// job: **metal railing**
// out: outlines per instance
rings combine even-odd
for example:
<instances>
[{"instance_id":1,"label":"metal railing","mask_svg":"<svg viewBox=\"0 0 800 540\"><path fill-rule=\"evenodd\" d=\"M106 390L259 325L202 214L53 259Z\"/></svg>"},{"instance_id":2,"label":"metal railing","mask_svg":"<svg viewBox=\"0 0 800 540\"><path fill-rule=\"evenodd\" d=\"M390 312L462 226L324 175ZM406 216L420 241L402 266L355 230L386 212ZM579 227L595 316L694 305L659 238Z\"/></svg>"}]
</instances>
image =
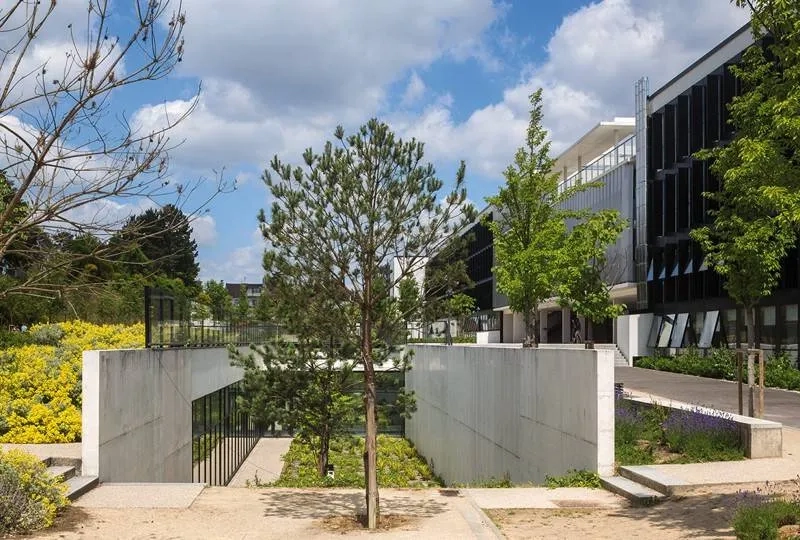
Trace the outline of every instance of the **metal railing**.
<instances>
[{"instance_id":1,"label":"metal railing","mask_svg":"<svg viewBox=\"0 0 800 540\"><path fill-rule=\"evenodd\" d=\"M632 134L622 140L615 146L563 180L558 187L559 192L563 192L566 189L580 183L589 182L601 176L613 168L635 157L636 153L636 134Z\"/></svg>"},{"instance_id":2,"label":"metal railing","mask_svg":"<svg viewBox=\"0 0 800 540\"><path fill-rule=\"evenodd\" d=\"M264 429L255 423L249 415L240 409L237 397L243 393L239 382L192 401L192 482L203 483L213 486L224 486L229 483L264 433Z\"/></svg>"},{"instance_id":3,"label":"metal railing","mask_svg":"<svg viewBox=\"0 0 800 540\"><path fill-rule=\"evenodd\" d=\"M215 347L231 345L244 345L266 343L282 333L278 325L256 321L236 321L231 319L219 321L195 320L192 317L192 300L165 289L145 286L145 344L146 348L165 347Z\"/></svg>"}]
</instances>

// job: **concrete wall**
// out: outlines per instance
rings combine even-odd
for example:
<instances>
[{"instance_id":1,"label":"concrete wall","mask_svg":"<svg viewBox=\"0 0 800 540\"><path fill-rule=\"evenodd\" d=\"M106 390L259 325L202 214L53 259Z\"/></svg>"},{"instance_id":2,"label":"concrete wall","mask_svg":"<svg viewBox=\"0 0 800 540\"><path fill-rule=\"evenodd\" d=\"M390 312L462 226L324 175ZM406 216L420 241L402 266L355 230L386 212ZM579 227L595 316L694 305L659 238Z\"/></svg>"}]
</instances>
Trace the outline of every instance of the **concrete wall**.
<instances>
[{"instance_id":1,"label":"concrete wall","mask_svg":"<svg viewBox=\"0 0 800 540\"><path fill-rule=\"evenodd\" d=\"M413 369L406 374L406 386L416 393L418 410L406 424L406 434L447 483L472 483L509 474L512 482L542 482L546 475L562 475L569 469L586 469L609 475L613 473L614 450L614 363L612 351L551 348L543 349L525 349L506 345L462 346L414 345Z\"/></svg>"},{"instance_id":2,"label":"concrete wall","mask_svg":"<svg viewBox=\"0 0 800 540\"><path fill-rule=\"evenodd\" d=\"M242 379L242 369L231 367L226 348L208 348L203 349L153 349L98 351L84 351L83 356L82 456L84 474L99 476L102 482L191 482L192 447L191 401Z\"/></svg>"},{"instance_id":3,"label":"concrete wall","mask_svg":"<svg viewBox=\"0 0 800 540\"><path fill-rule=\"evenodd\" d=\"M499 329L495 331L482 331L476 332L476 344L486 344L501 343L501 333Z\"/></svg>"},{"instance_id":4,"label":"concrete wall","mask_svg":"<svg viewBox=\"0 0 800 540\"><path fill-rule=\"evenodd\" d=\"M626 357L631 366L634 357L648 355L647 343L652 322L653 314L648 313L621 316L615 321L617 336L617 344L620 350Z\"/></svg>"}]
</instances>

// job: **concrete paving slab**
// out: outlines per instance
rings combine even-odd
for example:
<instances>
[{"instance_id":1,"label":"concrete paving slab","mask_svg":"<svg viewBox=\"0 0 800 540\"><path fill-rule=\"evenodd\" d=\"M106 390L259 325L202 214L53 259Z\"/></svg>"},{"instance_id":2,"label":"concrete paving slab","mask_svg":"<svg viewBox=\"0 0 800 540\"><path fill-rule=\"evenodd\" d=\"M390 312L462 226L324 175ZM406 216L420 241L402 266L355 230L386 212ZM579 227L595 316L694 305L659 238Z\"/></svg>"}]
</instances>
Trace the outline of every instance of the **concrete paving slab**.
<instances>
[{"instance_id":1,"label":"concrete paving slab","mask_svg":"<svg viewBox=\"0 0 800 540\"><path fill-rule=\"evenodd\" d=\"M471 498L481 509L517 509L532 508L536 509L577 508L616 508L624 504L624 499L603 489L577 488L557 488L553 489L543 488L469 488L461 491Z\"/></svg>"},{"instance_id":2,"label":"concrete paving slab","mask_svg":"<svg viewBox=\"0 0 800 540\"><path fill-rule=\"evenodd\" d=\"M145 508L150 509L165 508L182 509L189 508L206 486L202 484L181 483L104 483L80 497L73 505L84 508Z\"/></svg>"},{"instance_id":3,"label":"concrete paving slab","mask_svg":"<svg viewBox=\"0 0 800 540\"><path fill-rule=\"evenodd\" d=\"M55 458L82 459L81 450L81 443L47 444L15 444L1 443L0 447L4 450L16 449L24 451L43 459L50 457Z\"/></svg>"},{"instance_id":4,"label":"concrete paving slab","mask_svg":"<svg viewBox=\"0 0 800 540\"><path fill-rule=\"evenodd\" d=\"M261 438L228 485L228 487L246 487L248 481L253 482L257 476L259 482L265 483L277 480L281 473L283 466L283 455L288 451L292 438Z\"/></svg>"}]
</instances>

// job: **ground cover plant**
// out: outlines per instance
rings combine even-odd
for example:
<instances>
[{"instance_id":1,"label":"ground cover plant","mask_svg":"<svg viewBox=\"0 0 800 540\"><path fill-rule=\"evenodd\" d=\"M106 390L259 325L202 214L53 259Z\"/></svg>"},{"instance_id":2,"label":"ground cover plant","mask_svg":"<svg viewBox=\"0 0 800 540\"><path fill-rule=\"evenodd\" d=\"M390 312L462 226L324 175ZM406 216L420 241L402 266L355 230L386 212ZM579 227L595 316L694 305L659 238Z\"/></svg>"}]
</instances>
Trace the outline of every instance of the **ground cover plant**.
<instances>
[{"instance_id":1,"label":"ground cover plant","mask_svg":"<svg viewBox=\"0 0 800 540\"><path fill-rule=\"evenodd\" d=\"M787 487L778 488L770 483L754 491L744 491L739 494L739 503L732 524L737 538L744 540L765 540L800 537L800 476Z\"/></svg>"},{"instance_id":2,"label":"ground cover plant","mask_svg":"<svg viewBox=\"0 0 800 540\"><path fill-rule=\"evenodd\" d=\"M734 351L729 349L714 349L704 357L698 349L688 349L674 356L643 357L634 360L635 367L728 380L736 380L736 363ZM765 380L766 386L791 390L800 390L800 372L786 354L778 354L768 359L765 365ZM746 374L743 369L743 382L746 378Z\"/></svg>"},{"instance_id":3,"label":"ground cover plant","mask_svg":"<svg viewBox=\"0 0 800 540\"><path fill-rule=\"evenodd\" d=\"M280 477L271 485L277 487L358 487L363 488L365 483L363 462L364 442L363 437L339 437L331 441L329 462L334 468L334 477L320 477L317 471L317 462L312 447L295 438L284 458L284 467ZM385 487L405 488L410 487L433 487L443 485L410 442L404 438L379 435L378 476L379 485Z\"/></svg>"},{"instance_id":4,"label":"ground cover plant","mask_svg":"<svg viewBox=\"0 0 800 540\"><path fill-rule=\"evenodd\" d=\"M569 470L566 475L554 477L549 475L545 476L545 486L552 489L557 488L571 487L594 488L601 488L600 477L596 472L581 470Z\"/></svg>"},{"instance_id":5,"label":"ground cover plant","mask_svg":"<svg viewBox=\"0 0 800 540\"><path fill-rule=\"evenodd\" d=\"M45 466L38 458L17 450L5 452L0 449L0 535L19 533L26 533L51 526L58 512L68 504L65 484L48 473Z\"/></svg>"},{"instance_id":6,"label":"ground cover plant","mask_svg":"<svg viewBox=\"0 0 800 540\"><path fill-rule=\"evenodd\" d=\"M127 325L96 325L78 321L48 325L35 325L19 343L0 350L0 443L66 443L79 441L81 433L81 382L82 354L84 350L101 349L140 348L144 346L144 328L143 324Z\"/></svg>"},{"instance_id":7,"label":"ground cover plant","mask_svg":"<svg viewBox=\"0 0 800 540\"><path fill-rule=\"evenodd\" d=\"M745 458L736 424L725 413L715 416L703 413L699 407L688 410L673 409L659 405L647 406L619 397L616 400L615 427L615 456L618 465L637 465L667 463L688 463L741 460Z\"/></svg>"}]
</instances>

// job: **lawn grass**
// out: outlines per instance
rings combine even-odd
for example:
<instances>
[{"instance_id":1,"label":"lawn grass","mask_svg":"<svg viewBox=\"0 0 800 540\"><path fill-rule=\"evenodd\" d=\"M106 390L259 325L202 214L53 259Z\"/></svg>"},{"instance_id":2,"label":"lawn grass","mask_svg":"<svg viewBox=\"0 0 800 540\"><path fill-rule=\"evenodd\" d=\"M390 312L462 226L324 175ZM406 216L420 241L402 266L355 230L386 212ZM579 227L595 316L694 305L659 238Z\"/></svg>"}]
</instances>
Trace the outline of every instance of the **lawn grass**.
<instances>
[{"instance_id":1,"label":"lawn grass","mask_svg":"<svg viewBox=\"0 0 800 540\"><path fill-rule=\"evenodd\" d=\"M317 472L316 458L310 447L296 438L292 442L289 450L284 457L284 467L278 480L269 485L276 487L353 487L363 488L365 484L363 467L364 438L360 437L348 437L332 440L329 461L334 467L334 478L320 477ZM437 487L443 485L410 442L404 438L378 435L378 482L381 487L403 488L414 487Z\"/></svg>"}]
</instances>

